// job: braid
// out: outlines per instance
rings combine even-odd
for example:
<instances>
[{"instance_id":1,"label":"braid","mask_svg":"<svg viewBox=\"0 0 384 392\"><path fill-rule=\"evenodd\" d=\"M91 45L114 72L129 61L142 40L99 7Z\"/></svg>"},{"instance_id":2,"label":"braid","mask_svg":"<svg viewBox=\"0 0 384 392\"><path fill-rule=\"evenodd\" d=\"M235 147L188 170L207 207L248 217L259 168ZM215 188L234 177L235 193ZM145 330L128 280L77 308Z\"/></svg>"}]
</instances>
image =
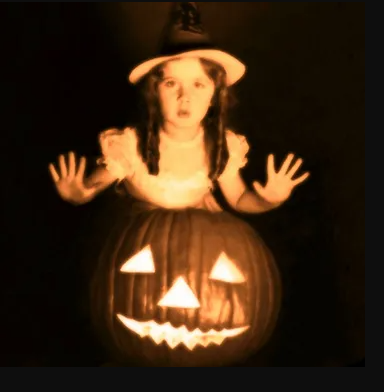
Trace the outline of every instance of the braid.
<instances>
[{"instance_id":1,"label":"braid","mask_svg":"<svg viewBox=\"0 0 384 392\"><path fill-rule=\"evenodd\" d=\"M150 174L158 174L159 170L159 160L160 156L159 149L159 135L158 128L152 118L150 123L148 126L148 136L146 148L147 157L146 158L148 168Z\"/></svg>"},{"instance_id":2,"label":"braid","mask_svg":"<svg viewBox=\"0 0 384 392\"><path fill-rule=\"evenodd\" d=\"M219 102L220 112L218 118L218 125L217 127L218 131L217 138L217 142L218 150L217 148L216 167L215 176L214 180L223 172L229 156L228 151L226 140L226 126L227 118L226 120L227 108L227 89L221 89L219 96Z\"/></svg>"},{"instance_id":3,"label":"braid","mask_svg":"<svg viewBox=\"0 0 384 392\"><path fill-rule=\"evenodd\" d=\"M229 157L228 148L226 141L226 128L228 104L228 90L225 85L225 81L226 75L223 69L219 68L213 68L218 73L215 75L216 83L216 95L214 96L213 103L207 115L206 126L208 135L206 139L207 150L210 155L210 165L209 178L214 182L216 181L222 172L223 172Z\"/></svg>"},{"instance_id":4,"label":"braid","mask_svg":"<svg viewBox=\"0 0 384 392\"><path fill-rule=\"evenodd\" d=\"M141 124L140 140L141 138L140 147L140 152L148 169L149 174L156 175L159 171L159 161L160 157L159 148L159 122L160 110L157 95L157 85L159 78L159 74L160 70L157 68L144 79L142 83L142 103L140 109L143 113Z\"/></svg>"}]
</instances>

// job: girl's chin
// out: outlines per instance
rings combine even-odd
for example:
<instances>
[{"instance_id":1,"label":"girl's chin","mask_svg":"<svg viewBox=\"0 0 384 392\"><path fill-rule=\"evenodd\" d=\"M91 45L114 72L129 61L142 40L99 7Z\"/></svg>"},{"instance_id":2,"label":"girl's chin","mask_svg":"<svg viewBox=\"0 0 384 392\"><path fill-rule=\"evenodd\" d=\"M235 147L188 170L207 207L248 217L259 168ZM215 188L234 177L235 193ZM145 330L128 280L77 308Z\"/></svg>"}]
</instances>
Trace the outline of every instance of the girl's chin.
<instances>
[{"instance_id":1,"label":"girl's chin","mask_svg":"<svg viewBox=\"0 0 384 392\"><path fill-rule=\"evenodd\" d=\"M196 121L196 119L190 118L177 118L172 121L172 123L177 127L190 127L199 126L201 122L200 121Z\"/></svg>"}]
</instances>

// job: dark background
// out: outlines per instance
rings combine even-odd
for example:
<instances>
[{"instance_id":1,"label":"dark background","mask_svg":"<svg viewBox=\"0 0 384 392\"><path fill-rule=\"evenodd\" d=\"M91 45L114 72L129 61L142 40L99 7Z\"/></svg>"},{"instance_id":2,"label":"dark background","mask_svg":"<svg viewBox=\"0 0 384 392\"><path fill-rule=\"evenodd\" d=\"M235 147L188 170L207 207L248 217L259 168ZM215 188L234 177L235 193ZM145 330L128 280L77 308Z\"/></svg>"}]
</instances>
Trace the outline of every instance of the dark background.
<instances>
[{"instance_id":1,"label":"dark background","mask_svg":"<svg viewBox=\"0 0 384 392\"><path fill-rule=\"evenodd\" d=\"M245 365L290 366L343 366L353 364L365 358L364 153L365 87L365 3L201 3L202 19L214 40L247 63L247 77L235 88L239 103L231 117L236 129L247 136L252 146L249 167L243 172L247 181L264 178L266 154L273 151L281 161L290 150L304 159L306 169L311 171L311 179L299 188L282 208L264 215L247 218L263 236L275 253L284 278L285 292L281 322L269 345ZM84 263L84 253L95 252L103 237L103 228L119 210L113 191L109 190L87 206L73 207L60 200L52 185L46 166L59 155L72 149L93 161L98 153L97 134L106 127L121 126L135 115L134 93L125 79L131 66L152 55L157 46L157 38L165 21L170 3L118 3L104 4L72 3L0 3L1 28L2 158L2 249L0 282L1 328L0 364L4 366L98 366L106 360L89 331L85 294L92 263Z\"/></svg>"}]
</instances>

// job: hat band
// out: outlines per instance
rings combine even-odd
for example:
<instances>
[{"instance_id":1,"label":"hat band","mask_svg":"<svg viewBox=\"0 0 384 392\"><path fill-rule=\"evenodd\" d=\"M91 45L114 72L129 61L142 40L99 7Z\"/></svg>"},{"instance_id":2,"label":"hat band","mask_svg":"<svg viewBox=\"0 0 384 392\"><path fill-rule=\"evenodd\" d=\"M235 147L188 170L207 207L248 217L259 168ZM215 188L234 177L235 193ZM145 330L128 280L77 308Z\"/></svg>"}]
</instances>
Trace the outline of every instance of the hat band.
<instances>
[{"instance_id":1,"label":"hat band","mask_svg":"<svg viewBox=\"0 0 384 392\"><path fill-rule=\"evenodd\" d=\"M206 49L214 50L218 49L216 45L215 45L210 42L182 42L184 43L177 44L173 44L164 46L160 51L159 55L162 56L171 56L179 54L187 51L200 50L208 50Z\"/></svg>"}]
</instances>

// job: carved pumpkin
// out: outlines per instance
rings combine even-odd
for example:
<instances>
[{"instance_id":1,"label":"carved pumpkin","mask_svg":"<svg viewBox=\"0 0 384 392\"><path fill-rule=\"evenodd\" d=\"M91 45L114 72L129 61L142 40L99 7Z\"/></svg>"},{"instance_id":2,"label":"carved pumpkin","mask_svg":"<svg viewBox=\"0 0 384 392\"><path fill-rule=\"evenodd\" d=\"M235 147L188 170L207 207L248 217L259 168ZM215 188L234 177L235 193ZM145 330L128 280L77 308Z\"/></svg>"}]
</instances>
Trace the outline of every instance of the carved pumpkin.
<instances>
[{"instance_id":1,"label":"carved pumpkin","mask_svg":"<svg viewBox=\"0 0 384 392\"><path fill-rule=\"evenodd\" d=\"M280 278L271 254L263 242L248 224L226 212L214 213L201 210L170 211L158 209L140 214L132 223L111 237L103 253L93 281L92 296L93 321L103 341L121 363L155 366L223 366L244 358L258 349L267 341L275 326L280 304Z\"/></svg>"}]
</instances>

